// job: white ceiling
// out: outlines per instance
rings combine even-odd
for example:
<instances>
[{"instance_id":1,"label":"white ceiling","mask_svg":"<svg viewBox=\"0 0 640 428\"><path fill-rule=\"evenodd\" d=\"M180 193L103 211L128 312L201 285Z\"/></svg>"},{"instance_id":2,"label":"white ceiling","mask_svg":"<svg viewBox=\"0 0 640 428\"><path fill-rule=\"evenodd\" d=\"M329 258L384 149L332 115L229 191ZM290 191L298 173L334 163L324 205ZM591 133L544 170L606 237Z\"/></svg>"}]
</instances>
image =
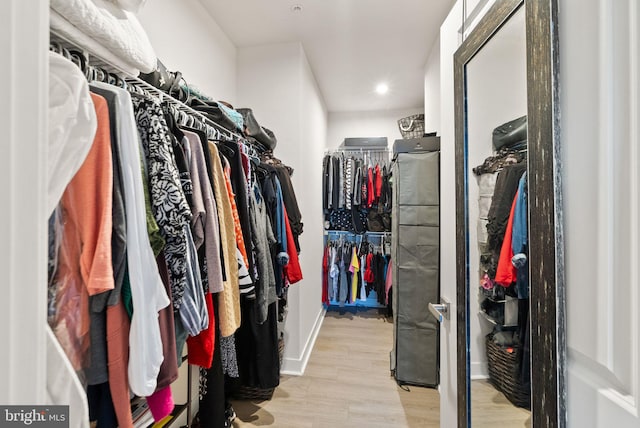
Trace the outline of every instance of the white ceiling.
<instances>
[{"instance_id":1,"label":"white ceiling","mask_svg":"<svg viewBox=\"0 0 640 428\"><path fill-rule=\"evenodd\" d=\"M331 112L386 110L419 107L424 107L424 76L425 66L430 50L438 36L440 26L455 0L199 0L238 48L274 43L301 42L328 108ZM375 94L375 86L382 81L389 83L389 91L384 97ZM294 13L291 9L295 5L302 5L302 12Z\"/></svg>"}]
</instances>

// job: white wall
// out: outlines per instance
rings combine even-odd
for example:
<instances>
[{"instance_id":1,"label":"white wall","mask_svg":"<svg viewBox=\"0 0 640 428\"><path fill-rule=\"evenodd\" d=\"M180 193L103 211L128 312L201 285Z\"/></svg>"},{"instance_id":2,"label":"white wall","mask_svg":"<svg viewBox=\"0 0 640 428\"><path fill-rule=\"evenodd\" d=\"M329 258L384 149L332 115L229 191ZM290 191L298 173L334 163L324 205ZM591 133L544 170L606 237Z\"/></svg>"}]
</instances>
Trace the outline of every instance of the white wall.
<instances>
[{"instance_id":1,"label":"white wall","mask_svg":"<svg viewBox=\"0 0 640 428\"><path fill-rule=\"evenodd\" d=\"M391 148L395 140L402 138L397 124L397 120L404 117L423 112L422 109L416 108L410 109L377 111L357 112L330 112L328 118L327 149L332 149L336 148L342 144L344 138L357 137L387 137L389 146Z\"/></svg>"},{"instance_id":2,"label":"white wall","mask_svg":"<svg viewBox=\"0 0 640 428\"><path fill-rule=\"evenodd\" d=\"M454 98L453 55L460 43L459 31L462 19L462 0L458 0L441 27L440 33L441 127L441 200L440 204L441 216L441 239L440 243L441 259L440 273L441 277L441 298L451 303L450 318L441 324L440 349L441 354L440 367L440 427L457 427L457 352L465 352L457 349L456 290L456 243L455 158L455 119Z\"/></svg>"},{"instance_id":3,"label":"white wall","mask_svg":"<svg viewBox=\"0 0 640 428\"><path fill-rule=\"evenodd\" d=\"M327 134L327 126L328 117L325 104L307 58L301 46L302 83L301 88L302 92L301 107L302 105L301 133L298 145L300 161L294 179L299 203L303 210L305 233L302 237L301 243L304 253L302 257L302 265L306 276L301 286L292 292L299 291L300 316L300 336L304 340L301 357L305 357L303 369L312 350L316 335L319 331L324 312L319 304L321 300L321 264L323 249L323 236L324 232L321 195L322 191L322 162ZM292 370L297 369L293 364Z\"/></svg>"},{"instance_id":4,"label":"white wall","mask_svg":"<svg viewBox=\"0 0 640 428\"><path fill-rule=\"evenodd\" d=\"M272 130L278 139L278 143L275 154L287 164L297 161L299 150L301 107L301 79L300 52L301 48L298 42L272 45L242 48L237 51L237 101L234 107L239 108L248 107L252 109L257 120L260 124Z\"/></svg>"},{"instance_id":5,"label":"white wall","mask_svg":"<svg viewBox=\"0 0 640 428\"><path fill-rule=\"evenodd\" d=\"M169 70L182 72L188 84L193 84L206 94L217 100L224 100L234 104L236 99L236 48L219 26L198 0L154 0L147 3L138 16L155 50L158 57Z\"/></svg>"},{"instance_id":6,"label":"white wall","mask_svg":"<svg viewBox=\"0 0 640 428\"><path fill-rule=\"evenodd\" d=\"M424 91L425 105L424 109L425 117L425 130L432 131L437 131L440 136L441 122L441 101L440 92L441 88L440 67L441 63L440 58L440 36L438 36L431 49L425 68L425 78Z\"/></svg>"},{"instance_id":7,"label":"white wall","mask_svg":"<svg viewBox=\"0 0 640 428\"><path fill-rule=\"evenodd\" d=\"M289 292L289 312L285 327L285 354L283 372L302 375L322 321L323 309L321 302L321 264L323 245L321 194L322 160L327 132L327 114L325 105L301 45L297 43L280 44L238 49L238 107L251 106L259 123L274 131L278 139L275 155L294 169L293 180L304 223L304 232L300 239L301 251L300 258L304 279L299 283L291 286Z\"/></svg>"}]
</instances>

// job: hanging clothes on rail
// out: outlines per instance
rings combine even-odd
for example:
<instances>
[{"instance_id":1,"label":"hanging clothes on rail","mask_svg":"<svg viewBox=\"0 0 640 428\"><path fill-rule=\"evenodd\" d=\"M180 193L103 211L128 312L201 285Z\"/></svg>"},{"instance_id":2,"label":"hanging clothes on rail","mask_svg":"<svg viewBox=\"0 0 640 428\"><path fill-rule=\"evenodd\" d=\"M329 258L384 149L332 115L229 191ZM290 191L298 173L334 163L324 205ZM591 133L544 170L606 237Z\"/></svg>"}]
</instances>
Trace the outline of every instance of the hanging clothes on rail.
<instances>
[{"instance_id":1,"label":"hanging clothes on rail","mask_svg":"<svg viewBox=\"0 0 640 428\"><path fill-rule=\"evenodd\" d=\"M478 177L479 191L479 212L478 235L480 254L479 288L481 297L480 310L497 325L493 330L514 330L514 339L511 345L517 357L516 365L512 369L519 372L519 382L525 386L530 384L529 349L529 311L528 290L529 286L528 271L528 241L526 168L527 143L526 138L524 140L502 147L473 170Z\"/></svg>"},{"instance_id":2,"label":"hanging clothes on rail","mask_svg":"<svg viewBox=\"0 0 640 428\"><path fill-rule=\"evenodd\" d=\"M74 149L77 173L50 182L61 188L51 188L49 200L61 199L56 215L52 216L49 301L49 321L73 369L84 370L89 386L83 402L91 401L88 418L99 426L133 427L130 392L145 398L155 421L169 415L175 406L170 385L176 380L186 342L189 362L201 366L203 423L223 424L229 391L224 378L237 378L238 384L269 389L279 385L279 351L283 333L277 328L286 308L288 286L303 280L298 255L303 223L290 176L293 170L268 153L260 159L247 141L226 141L194 112L177 114L170 97L159 98L138 88L136 80L127 89L100 82L91 83L93 92L67 106L77 123L86 125L85 136L72 126L62 129L63 116L53 116L56 133L74 135L80 144ZM73 93L60 87L61 100ZM62 158L52 150L52 161L60 163Z\"/></svg>"},{"instance_id":3,"label":"hanging clothes on rail","mask_svg":"<svg viewBox=\"0 0 640 428\"><path fill-rule=\"evenodd\" d=\"M323 162L323 208L325 216L325 228L331 230L340 230L349 231L360 234L366 231L382 232L391 230L390 172L387 166L389 153L385 150L380 152L360 152L338 151L325 155Z\"/></svg>"},{"instance_id":4,"label":"hanging clothes on rail","mask_svg":"<svg viewBox=\"0 0 640 428\"><path fill-rule=\"evenodd\" d=\"M387 266L390 261L390 256L383 254L383 245L373 245L368 239L377 239L383 242L385 235L373 236L366 236L358 242L356 236L342 233L334 238L330 231L323 254L323 288L322 295L323 303L327 305L341 305L361 303L372 304L376 306L385 306L387 302L387 292L386 288L387 274Z\"/></svg>"},{"instance_id":5,"label":"hanging clothes on rail","mask_svg":"<svg viewBox=\"0 0 640 428\"><path fill-rule=\"evenodd\" d=\"M55 311L52 327L71 360L74 367L79 370L88 366L89 334L89 296L112 290L114 286L113 268L111 251L113 175L108 111L105 99L95 94L91 94L98 120L96 136L84 162L67 187L61 198L61 213L64 225L59 236L61 240L56 274ZM78 318L77 305L82 309Z\"/></svg>"},{"instance_id":6,"label":"hanging clothes on rail","mask_svg":"<svg viewBox=\"0 0 640 428\"><path fill-rule=\"evenodd\" d=\"M89 94L87 82L78 68L71 61L51 52L49 56L48 157L47 202L46 208L48 216L54 212L67 185L84 161L94 139L97 125L97 119L93 103ZM47 396L52 404L65 404L70 406L71 427L89 427L88 405L85 393L64 350L49 326L46 330L47 348ZM55 244L55 235L50 227L49 239L50 249L49 277L52 278L56 267L55 254L59 249ZM55 288L50 280L49 287L50 307L48 317L49 322L55 316L54 299Z\"/></svg>"},{"instance_id":7,"label":"hanging clothes on rail","mask_svg":"<svg viewBox=\"0 0 640 428\"><path fill-rule=\"evenodd\" d=\"M114 276L114 289L109 292L99 294L90 297L90 307L91 365L85 372L88 384L87 393L91 420L99 420L124 426L131 426L130 411L124 406L129 406L128 393L126 378L126 358L120 358L123 348L115 349L109 354L108 346L126 346L129 327L120 298L126 269L126 228L122 171L119 152L118 137L117 96L115 92L91 85L91 91L106 99L109 112L110 135L113 166L112 229L111 245ZM113 332L121 328L124 327L117 345L108 340ZM171 361L166 360L162 362L168 371L172 369ZM161 311L172 317L172 311L166 308ZM114 323L114 314L119 324ZM175 377L177 377L177 366L175 366ZM124 364L117 362L124 360ZM110 311L107 304L111 307Z\"/></svg>"},{"instance_id":8,"label":"hanging clothes on rail","mask_svg":"<svg viewBox=\"0 0 640 428\"><path fill-rule=\"evenodd\" d=\"M220 311L220 328L222 336L230 336L236 331L240 324L240 312L238 267L236 256L235 224L229 195L226 189L222 162L217 147L213 142L209 142L209 151L211 155L215 199L217 203L218 215L221 220L220 231L226 276L223 291L218 296Z\"/></svg>"},{"instance_id":9,"label":"hanging clothes on rail","mask_svg":"<svg viewBox=\"0 0 640 428\"><path fill-rule=\"evenodd\" d=\"M175 310L180 310L182 303L187 281L186 277L187 267L186 258L187 239L185 228L189 226L192 215L180 181L180 175L175 161L174 152L161 108L158 104L147 98L135 96L133 100L135 114L146 161L147 162L153 213L166 242L165 251L172 287L173 303Z\"/></svg>"},{"instance_id":10,"label":"hanging clothes on rail","mask_svg":"<svg viewBox=\"0 0 640 428\"><path fill-rule=\"evenodd\" d=\"M526 163L518 163L505 166L498 174L490 207L487 216L487 238L486 251L490 256L485 268L490 278L495 277L500 252L512 205L518 186L520 178L526 169Z\"/></svg>"},{"instance_id":11,"label":"hanging clothes on rail","mask_svg":"<svg viewBox=\"0 0 640 428\"><path fill-rule=\"evenodd\" d=\"M303 233L303 225L301 212L299 208L292 181L291 180L292 169L276 161L272 157L266 161L274 165L278 179L281 185L283 197L283 200L289 225L291 229L291 235L295 244L295 248L298 253L300 252L299 236Z\"/></svg>"}]
</instances>

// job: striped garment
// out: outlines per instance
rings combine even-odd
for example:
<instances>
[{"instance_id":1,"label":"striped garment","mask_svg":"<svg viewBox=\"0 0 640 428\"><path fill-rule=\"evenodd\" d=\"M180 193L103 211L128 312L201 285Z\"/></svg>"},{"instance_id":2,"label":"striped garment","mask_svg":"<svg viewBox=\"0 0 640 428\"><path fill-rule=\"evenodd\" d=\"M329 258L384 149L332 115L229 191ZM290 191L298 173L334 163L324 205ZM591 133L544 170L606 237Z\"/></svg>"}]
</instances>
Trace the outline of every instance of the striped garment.
<instances>
[{"instance_id":1,"label":"striped garment","mask_svg":"<svg viewBox=\"0 0 640 428\"><path fill-rule=\"evenodd\" d=\"M353 171L355 162L353 158L348 158L346 162L344 186L345 196L345 209L350 210L352 206L353 192Z\"/></svg>"},{"instance_id":2,"label":"striped garment","mask_svg":"<svg viewBox=\"0 0 640 428\"><path fill-rule=\"evenodd\" d=\"M253 299L255 298L255 285L254 285L250 275L242 253L239 249L236 249L236 256L238 264L238 274L239 278L240 294L246 298Z\"/></svg>"}]
</instances>

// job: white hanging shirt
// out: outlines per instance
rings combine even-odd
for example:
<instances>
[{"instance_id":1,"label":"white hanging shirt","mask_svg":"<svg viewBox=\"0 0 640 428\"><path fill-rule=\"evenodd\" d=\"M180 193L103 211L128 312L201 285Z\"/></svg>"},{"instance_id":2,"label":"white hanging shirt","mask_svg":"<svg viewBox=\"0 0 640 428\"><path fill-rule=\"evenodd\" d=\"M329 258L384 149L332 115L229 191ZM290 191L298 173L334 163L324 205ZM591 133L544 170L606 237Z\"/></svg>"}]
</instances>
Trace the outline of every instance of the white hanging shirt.
<instances>
[{"instance_id":1,"label":"white hanging shirt","mask_svg":"<svg viewBox=\"0 0 640 428\"><path fill-rule=\"evenodd\" d=\"M131 324L129 340L130 349L128 371L130 388L137 396L149 396L155 391L160 367L164 358L157 312L168 306L170 302L161 279L146 229L146 213L141 163L140 143L130 95L126 90L102 83L93 83L97 86L115 92L117 97L117 131L125 201L127 234L127 251L129 275L134 309Z\"/></svg>"},{"instance_id":2,"label":"white hanging shirt","mask_svg":"<svg viewBox=\"0 0 640 428\"><path fill-rule=\"evenodd\" d=\"M97 127L97 121L94 105L90 96L87 80L81 71L75 64L58 54L49 51L50 72L49 77L49 106L48 113L49 119L47 169L48 177L47 214L51 214L57 206L66 187L83 163L92 145Z\"/></svg>"},{"instance_id":3,"label":"white hanging shirt","mask_svg":"<svg viewBox=\"0 0 640 428\"><path fill-rule=\"evenodd\" d=\"M78 67L70 61L58 54L49 52L49 104L48 113L49 125L48 134L47 181L48 185L46 209L48 216L55 210L67 185L83 163L93 143L97 126L97 120L93 103L90 96L86 79ZM46 325L47 359L47 402L56 405L70 405L70 415L69 427L74 428L82 428L89 427L88 403L85 391L64 351L48 325Z\"/></svg>"}]
</instances>

